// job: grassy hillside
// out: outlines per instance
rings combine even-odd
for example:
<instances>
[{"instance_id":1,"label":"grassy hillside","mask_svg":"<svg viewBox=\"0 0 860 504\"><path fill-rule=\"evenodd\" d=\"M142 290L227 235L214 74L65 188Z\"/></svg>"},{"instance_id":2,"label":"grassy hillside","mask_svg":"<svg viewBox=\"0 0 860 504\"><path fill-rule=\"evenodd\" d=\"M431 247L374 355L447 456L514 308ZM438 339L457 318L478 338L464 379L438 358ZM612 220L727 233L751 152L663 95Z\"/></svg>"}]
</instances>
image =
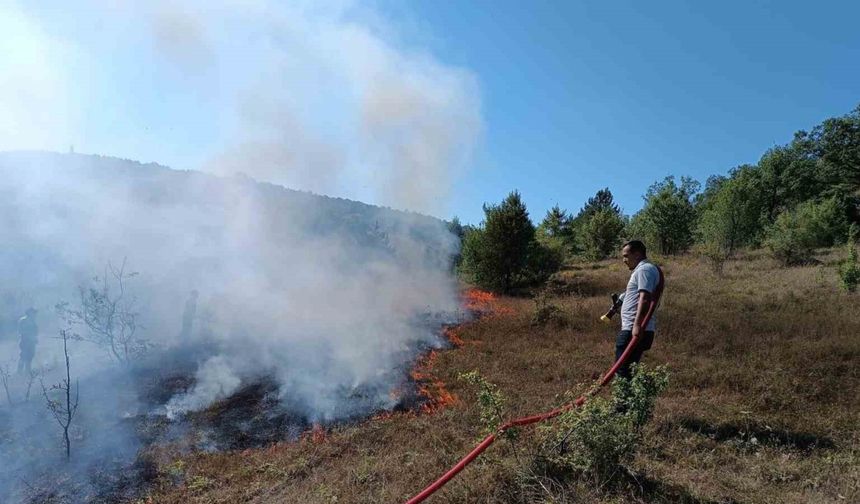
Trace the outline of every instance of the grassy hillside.
<instances>
[{"instance_id":1,"label":"grassy hillside","mask_svg":"<svg viewBox=\"0 0 860 504\"><path fill-rule=\"evenodd\" d=\"M721 278L691 257L659 259L667 274L667 291L659 316L658 337L643 361L667 364L671 371L671 386L659 401L642 448L630 470L629 482L615 489L598 489L579 481L553 490L554 498L524 495L516 481L535 438L531 431L525 431L514 447L500 441L428 502L440 503L571 502L807 503L805 502L860 502L860 365L860 321L855 308L860 298L838 291L834 268L841 251L821 255L819 266L782 269L764 255L753 253L728 264ZM561 393L591 379L611 363L614 330L596 320L607 306L607 294L622 289L628 274L619 262L608 261L569 267L552 279L550 301L563 309L563 318L538 327L532 324L535 302L525 298L501 298L492 303L496 312L455 331L464 344L424 362L419 376L442 380L456 400L431 412L393 414L265 449L212 454L184 453L177 447L154 452L158 473L157 484L146 501L162 503L305 502L402 502L426 485L472 448L482 434L473 390L455 378L459 372L477 369L508 396L510 417L544 411L560 401Z\"/></svg>"}]
</instances>

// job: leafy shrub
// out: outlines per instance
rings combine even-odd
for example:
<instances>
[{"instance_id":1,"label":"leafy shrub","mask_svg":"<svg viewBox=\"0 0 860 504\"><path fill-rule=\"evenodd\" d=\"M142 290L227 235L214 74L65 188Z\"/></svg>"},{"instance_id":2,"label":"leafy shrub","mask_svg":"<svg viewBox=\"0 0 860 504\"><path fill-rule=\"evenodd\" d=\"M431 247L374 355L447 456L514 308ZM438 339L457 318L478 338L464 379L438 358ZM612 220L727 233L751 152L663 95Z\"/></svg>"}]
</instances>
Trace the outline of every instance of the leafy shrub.
<instances>
[{"instance_id":1,"label":"leafy shrub","mask_svg":"<svg viewBox=\"0 0 860 504\"><path fill-rule=\"evenodd\" d=\"M780 213L774 224L770 229L765 243L776 259L786 266L805 264L811 260L815 246L814 232L807 221L796 211Z\"/></svg>"},{"instance_id":2,"label":"leafy shrub","mask_svg":"<svg viewBox=\"0 0 860 504\"><path fill-rule=\"evenodd\" d=\"M481 421L484 427L485 434L496 433L503 422L503 413L505 409L505 399L496 385L485 379L477 370L459 374L458 378L478 387L478 393L477 395ZM513 435L513 431L510 431L509 437Z\"/></svg>"},{"instance_id":3,"label":"leafy shrub","mask_svg":"<svg viewBox=\"0 0 860 504\"><path fill-rule=\"evenodd\" d=\"M845 233L847 226L847 221L844 208L837 198L830 198L819 202L809 201L800 204L792 210L779 214L769 231L766 244L777 259L781 261L783 265L788 266L809 263L816 247L830 246L838 242Z\"/></svg>"},{"instance_id":4,"label":"leafy shrub","mask_svg":"<svg viewBox=\"0 0 860 504\"><path fill-rule=\"evenodd\" d=\"M699 188L699 183L683 176L680 185L676 183L674 177L667 177L661 182L653 184L648 190L645 196L645 206L631 219L626 232L627 238L644 240L652 249L661 254L676 254L686 251L693 242L693 236L696 223L696 212L692 202L693 197Z\"/></svg>"},{"instance_id":5,"label":"leafy shrub","mask_svg":"<svg viewBox=\"0 0 860 504\"><path fill-rule=\"evenodd\" d=\"M855 222L851 226L849 232L849 238L847 243L848 257L839 267L839 274L842 286L847 292L855 292L860 282L860 261L858 261L857 242L860 235L860 229Z\"/></svg>"},{"instance_id":6,"label":"leafy shrub","mask_svg":"<svg viewBox=\"0 0 860 504\"><path fill-rule=\"evenodd\" d=\"M540 244L535 237L535 229L530 220L525 206L517 192L512 192L500 205L484 205L485 219L481 226L467 230L463 238L462 257L460 271L467 279L484 289L499 292L509 292L518 285L535 283L543 281L559 268L564 258L563 250Z\"/></svg>"},{"instance_id":7,"label":"leafy shrub","mask_svg":"<svg viewBox=\"0 0 860 504\"><path fill-rule=\"evenodd\" d=\"M576 253L576 246L575 231L572 218L557 205L548 211L544 219L536 228L536 238L543 246L560 251L563 255L564 260Z\"/></svg>"},{"instance_id":8,"label":"leafy shrub","mask_svg":"<svg viewBox=\"0 0 860 504\"><path fill-rule=\"evenodd\" d=\"M544 474L552 475L556 479L577 476L587 478L601 485L612 483L622 467L631 462L640 444L644 425L650 420L657 397L668 386L668 372L663 366L651 370L643 366L634 366L634 373L630 380L617 379L613 381L611 398L593 397L580 408L568 411L559 416L555 422L542 428L545 438L538 460Z\"/></svg>"},{"instance_id":9,"label":"leafy shrub","mask_svg":"<svg viewBox=\"0 0 860 504\"><path fill-rule=\"evenodd\" d=\"M582 228L581 237L583 248L587 257L592 260L599 260L609 256L621 242L621 237L625 224L620 215L611 209L603 209L595 212L585 223Z\"/></svg>"},{"instance_id":10,"label":"leafy shrub","mask_svg":"<svg viewBox=\"0 0 860 504\"><path fill-rule=\"evenodd\" d=\"M551 322L562 326L566 321L564 313L561 308L551 302L548 294L545 290L541 290L534 298L535 306L535 310L532 317L532 325L541 326Z\"/></svg>"},{"instance_id":11,"label":"leafy shrub","mask_svg":"<svg viewBox=\"0 0 860 504\"><path fill-rule=\"evenodd\" d=\"M527 263L521 279L523 284L532 285L540 284L545 281L554 273L558 271L564 262L566 255L565 246L556 240L552 240L548 243L535 240L530 244Z\"/></svg>"},{"instance_id":12,"label":"leafy shrub","mask_svg":"<svg viewBox=\"0 0 860 504\"><path fill-rule=\"evenodd\" d=\"M762 226L761 216L764 211L761 182L754 167L742 166L733 170L730 178L720 177L712 177L708 179L708 187L702 195L697 206L699 217L696 231L699 254L707 259L717 274L721 272L724 262L732 256L739 247L754 244L758 241Z\"/></svg>"},{"instance_id":13,"label":"leafy shrub","mask_svg":"<svg viewBox=\"0 0 860 504\"><path fill-rule=\"evenodd\" d=\"M715 274L722 274L725 263L730 258L730 254L729 250L716 241L708 241L700 243L694 247L693 252L700 257L705 259Z\"/></svg>"}]
</instances>

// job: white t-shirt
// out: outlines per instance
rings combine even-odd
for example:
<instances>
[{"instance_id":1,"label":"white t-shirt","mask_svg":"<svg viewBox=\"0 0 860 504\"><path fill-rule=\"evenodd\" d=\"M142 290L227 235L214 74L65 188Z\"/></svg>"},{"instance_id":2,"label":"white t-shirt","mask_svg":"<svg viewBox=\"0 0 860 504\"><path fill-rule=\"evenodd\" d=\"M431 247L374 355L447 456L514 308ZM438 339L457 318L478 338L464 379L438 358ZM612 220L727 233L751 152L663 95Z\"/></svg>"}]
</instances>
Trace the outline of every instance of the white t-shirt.
<instances>
[{"instance_id":1,"label":"white t-shirt","mask_svg":"<svg viewBox=\"0 0 860 504\"><path fill-rule=\"evenodd\" d=\"M621 330L632 330L638 308L639 292L644 290L650 293L653 297L659 282L659 272L656 266L644 259L633 269L626 289L620 313L621 315ZM654 331L656 326L656 314L653 314L646 327L646 331Z\"/></svg>"}]
</instances>

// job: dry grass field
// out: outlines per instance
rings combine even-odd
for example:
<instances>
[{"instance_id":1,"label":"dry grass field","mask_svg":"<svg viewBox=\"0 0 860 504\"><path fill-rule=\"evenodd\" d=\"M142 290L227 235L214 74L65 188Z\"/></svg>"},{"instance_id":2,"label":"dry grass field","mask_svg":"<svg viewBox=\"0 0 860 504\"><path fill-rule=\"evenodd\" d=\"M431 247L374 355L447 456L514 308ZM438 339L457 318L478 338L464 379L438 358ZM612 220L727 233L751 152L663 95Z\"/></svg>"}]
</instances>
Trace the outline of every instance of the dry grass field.
<instances>
[{"instance_id":1,"label":"dry grass field","mask_svg":"<svg viewBox=\"0 0 860 504\"><path fill-rule=\"evenodd\" d=\"M643 361L649 364L666 363L671 373L669 388L659 400L641 448L630 468L629 482L612 488L595 488L583 481L573 482L553 495L529 497L517 488L518 474L534 437L533 430L523 431L515 446L500 440L428 502L443 503L563 502L631 503L635 502L764 503L860 502L860 297L839 291L834 267L842 250L823 254L817 266L782 269L762 253L751 253L728 263L721 277L692 257L657 259L667 274L667 292L658 315L658 336ZM563 309L562 318L537 327L531 322L536 302L526 297L496 299L496 312L459 328L455 334L464 343L456 349L439 352L420 372L444 383L453 402L430 412L393 414L259 450L208 454L184 454L166 449L154 455L158 463L158 482L143 502L172 503L402 503L457 461L482 437L474 390L457 378L458 373L477 369L508 397L510 417L546 411L561 401L561 394L591 379L611 364L615 329L597 321L608 303L608 293L622 289L629 274L618 261L572 265L551 280L549 301Z\"/></svg>"}]
</instances>

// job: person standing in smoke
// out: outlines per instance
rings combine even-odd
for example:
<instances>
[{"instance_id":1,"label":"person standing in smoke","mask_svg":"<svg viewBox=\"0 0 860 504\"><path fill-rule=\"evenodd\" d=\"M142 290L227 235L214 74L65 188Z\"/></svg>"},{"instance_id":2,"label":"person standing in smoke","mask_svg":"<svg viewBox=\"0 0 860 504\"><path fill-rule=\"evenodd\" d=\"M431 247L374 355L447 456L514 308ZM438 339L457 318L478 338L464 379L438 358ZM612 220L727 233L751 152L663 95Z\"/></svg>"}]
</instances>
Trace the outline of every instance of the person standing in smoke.
<instances>
[{"instance_id":1,"label":"person standing in smoke","mask_svg":"<svg viewBox=\"0 0 860 504\"><path fill-rule=\"evenodd\" d=\"M17 371L20 374L30 374L33 358L34 358L38 335L38 329L35 318L37 311L35 308L31 307L26 310L26 314L18 320L17 328L19 337L19 347L20 353Z\"/></svg>"},{"instance_id":2,"label":"person standing in smoke","mask_svg":"<svg viewBox=\"0 0 860 504\"><path fill-rule=\"evenodd\" d=\"M180 336L180 340L184 342L188 341L191 336L194 320L196 315L197 303L197 299L199 294L197 290L192 290L188 299L185 304L182 319L182 328Z\"/></svg>"}]
</instances>

